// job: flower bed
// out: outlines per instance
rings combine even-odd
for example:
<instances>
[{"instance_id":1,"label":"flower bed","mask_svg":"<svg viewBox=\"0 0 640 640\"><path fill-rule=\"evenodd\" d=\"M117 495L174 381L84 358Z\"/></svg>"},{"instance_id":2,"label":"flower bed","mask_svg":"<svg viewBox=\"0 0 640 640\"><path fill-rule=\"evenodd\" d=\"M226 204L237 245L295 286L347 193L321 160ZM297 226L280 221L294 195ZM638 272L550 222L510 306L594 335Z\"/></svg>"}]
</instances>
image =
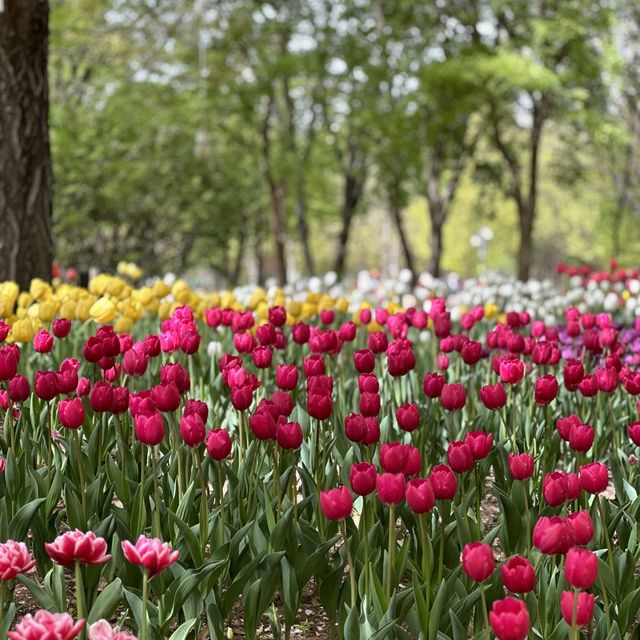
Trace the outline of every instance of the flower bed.
<instances>
[{"instance_id":1,"label":"flower bed","mask_svg":"<svg viewBox=\"0 0 640 640\"><path fill-rule=\"evenodd\" d=\"M513 283L469 285L445 299L410 293L388 304L366 305L357 291L350 300L326 294L256 290L202 296L179 281L170 287L161 281L136 289L124 280L101 275L85 290L36 282L22 295L12 283L0 284L0 387L3 426L0 484L0 633L15 640L42 638L225 638L239 610L248 639L267 623L274 638L289 638L299 619L303 591L313 590L338 638L490 638L636 637L640 602L638 465L640 372L636 372L640 333L635 323L633 276L571 283L583 294L538 291L537 312ZM16 620L13 594L17 584L30 592L39 610ZM615 292L615 306L601 311L608 292Z\"/></svg>"}]
</instances>

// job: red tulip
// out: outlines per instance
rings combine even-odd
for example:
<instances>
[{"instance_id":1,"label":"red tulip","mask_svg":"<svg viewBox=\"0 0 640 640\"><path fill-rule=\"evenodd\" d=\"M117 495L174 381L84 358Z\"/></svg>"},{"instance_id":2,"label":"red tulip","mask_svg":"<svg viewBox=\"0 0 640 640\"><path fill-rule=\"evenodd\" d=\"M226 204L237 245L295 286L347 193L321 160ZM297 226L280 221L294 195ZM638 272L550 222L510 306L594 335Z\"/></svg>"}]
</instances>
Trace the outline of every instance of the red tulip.
<instances>
[{"instance_id":1,"label":"red tulip","mask_svg":"<svg viewBox=\"0 0 640 640\"><path fill-rule=\"evenodd\" d=\"M135 415L134 422L135 432L138 439L141 442L150 446L154 446L160 443L164 437L165 431L165 424L161 413L156 411L152 413Z\"/></svg>"},{"instance_id":2,"label":"red tulip","mask_svg":"<svg viewBox=\"0 0 640 640\"><path fill-rule=\"evenodd\" d=\"M442 464L432 468L429 476L436 499L441 500L450 500L454 497L457 490L457 479L449 466Z\"/></svg>"},{"instance_id":3,"label":"red tulip","mask_svg":"<svg viewBox=\"0 0 640 640\"><path fill-rule=\"evenodd\" d=\"M487 409L494 410L498 410L505 406L507 401L507 396L503 386L499 381L494 385L486 385L481 388L479 393L481 401Z\"/></svg>"},{"instance_id":4,"label":"red tulip","mask_svg":"<svg viewBox=\"0 0 640 640\"><path fill-rule=\"evenodd\" d=\"M185 444L190 447L196 447L203 443L205 438L205 425L201 416L197 413L191 413L193 414L184 415L180 421L180 434Z\"/></svg>"},{"instance_id":5,"label":"red tulip","mask_svg":"<svg viewBox=\"0 0 640 640\"><path fill-rule=\"evenodd\" d=\"M631 439L636 446L640 446L640 422L635 421L628 428L628 433Z\"/></svg>"},{"instance_id":6,"label":"red tulip","mask_svg":"<svg viewBox=\"0 0 640 640\"><path fill-rule=\"evenodd\" d=\"M447 457L449 465L456 473L465 473L472 469L473 465L473 454L470 447L465 443L460 441L450 442L447 452Z\"/></svg>"},{"instance_id":7,"label":"red tulip","mask_svg":"<svg viewBox=\"0 0 640 640\"><path fill-rule=\"evenodd\" d=\"M558 392L558 382L554 375L548 374L536 379L534 393L535 402L539 404L548 404L554 400Z\"/></svg>"},{"instance_id":8,"label":"red tulip","mask_svg":"<svg viewBox=\"0 0 640 640\"><path fill-rule=\"evenodd\" d=\"M148 538L141 534L134 545L129 541L122 541L121 546L126 559L132 564L139 566L147 572L150 580L174 563L179 557L179 551L173 551L168 543L163 542L159 539L155 538Z\"/></svg>"},{"instance_id":9,"label":"red tulip","mask_svg":"<svg viewBox=\"0 0 640 640\"><path fill-rule=\"evenodd\" d=\"M224 429L213 429L207 434L206 443L207 452L213 460L220 461L228 457L231 453L232 445L231 439L228 432Z\"/></svg>"},{"instance_id":10,"label":"red tulip","mask_svg":"<svg viewBox=\"0 0 640 640\"><path fill-rule=\"evenodd\" d=\"M607 465L597 462L596 462L580 466L580 478L583 489L589 493L594 494L601 493L607 489L609 481Z\"/></svg>"},{"instance_id":11,"label":"red tulip","mask_svg":"<svg viewBox=\"0 0 640 640\"><path fill-rule=\"evenodd\" d=\"M443 408L449 411L456 411L461 409L464 407L466 400L466 388L461 384L456 383L452 384L446 384L443 386L440 398Z\"/></svg>"},{"instance_id":12,"label":"red tulip","mask_svg":"<svg viewBox=\"0 0 640 640\"><path fill-rule=\"evenodd\" d=\"M168 413L173 413L179 408L181 400L180 393L178 387L174 381L164 384L160 384L153 387L151 396L155 405L160 411Z\"/></svg>"},{"instance_id":13,"label":"red tulip","mask_svg":"<svg viewBox=\"0 0 640 640\"><path fill-rule=\"evenodd\" d=\"M378 475L376 481L376 485L378 496L381 502L388 505L400 504L404 500L405 494L405 476L401 473L384 473Z\"/></svg>"},{"instance_id":14,"label":"red tulip","mask_svg":"<svg viewBox=\"0 0 640 640\"><path fill-rule=\"evenodd\" d=\"M572 426L582 424L580 419L576 414L571 414L570 416L558 418L556 422L556 428L561 438L566 441L569 442Z\"/></svg>"},{"instance_id":15,"label":"red tulip","mask_svg":"<svg viewBox=\"0 0 640 640\"><path fill-rule=\"evenodd\" d=\"M14 580L20 574L24 574L29 573L34 570L37 563L29 551L25 543L13 540L9 540L0 544L0 581L6 582Z\"/></svg>"},{"instance_id":16,"label":"red tulip","mask_svg":"<svg viewBox=\"0 0 640 640\"><path fill-rule=\"evenodd\" d=\"M557 516L550 517L540 517L534 526L533 535L533 543L535 547L545 554L564 554L573 546L574 542L573 531L570 524L565 520Z\"/></svg>"},{"instance_id":17,"label":"red tulip","mask_svg":"<svg viewBox=\"0 0 640 640\"><path fill-rule=\"evenodd\" d=\"M412 432L420 426L420 414L418 406L415 404L406 403L396 409L396 418L399 426L403 431Z\"/></svg>"},{"instance_id":18,"label":"red tulip","mask_svg":"<svg viewBox=\"0 0 640 640\"><path fill-rule=\"evenodd\" d=\"M377 416L380 411L381 403L379 394L374 393L365 392L361 394L359 405L360 413L364 416Z\"/></svg>"},{"instance_id":19,"label":"red tulip","mask_svg":"<svg viewBox=\"0 0 640 640\"><path fill-rule=\"evenodd\" d=\"M367 373L359 375L358 380L358 386L360 393L368 392L377 394L379 391L379 383L377 378L374 374Z\"/></svg>"},{"instance_id":20,"label":"red tulip","mask_svg":"<svg viewBox=\"0 0 640 640\"><path fill-rule=\"evenodd\" d=\"M506 589L514 593L527 593L535 589L536 577L533 566L528 559L521 556L514 556L500 566L502 579Z\"/></svg>"},{"instance_id":21,"label":"red tulip","mask_svg":"<svg viewBox=\"0 0 640 640\"><path fill-rule=\"evenodd\" d=\"M34 350L39 353L49 353L53 350L54 338L49 333L46 329L42 329L34 336L33 342Z\"/></svg>"},{"instance_id":22,"label":"red tulip","mask_svg":"<svg viewBox=\"0 0 640 640\"><path fill-rule=\"evenodd\" d=\"M594 604L595 600L593 595L585 592L575 593L577 600L577 609L576 624L580 627L588 625L593 618ZM560 602L560 607L563 618L568 625L572 624L573 617L574 595L574 591L565 591L561 593Z\"/></svg>"},{"instance_id":23,"label":"red tulip","mask_svg":"<svg viewBox=\"0 0 640 640\"><path fill-rule=\"evenodd\" d=\"M365 350L355 351L353 355L354 364L356 369L359 373L373 373L375 366L375 356L372 350L366 349Z\"/></svg>"},{"instance_id":24,"label":"red tulip","mask_svg":"<svg viewBox=\"0 0 640 640\"><path fill-rule=\"evenodd\" d=\"M568 584L575 588L586 590L591 588L597 579L598 573L598 557L590 550L580 547L572 547L567 554L565 564L564 574Z\"/></svg>"},{"instance_id":25,"label":"red tulip","mask_svg":"<svg viewBox=\"0 0 640 640\"><path fill-rule=\"evenodd\" d=\"M31 391L28 379L22 375L17 375L8 382L8 390L9 398L14 402L24 402L29 396Z\"/></svg>"},{"instance_id":26,"label":"red tulip","mask_svg":"<svg viewBox=\"0 0 640 640\"><path fill-rule=\"evenodd\" d=\"M570 431L569 442L571 449L578 452L586 452L590 450L593 444L595 435L595 431L592 426L584 424L578 424L572 426Z\"/></svg>"},{"instance_id":27,"label":"red tulip","mask_svg":"<svg viewBox=\"0 0 640 640\"><path fill-rule=\"evenodd\" d=\"M437 373L428 373L425 374L423 385L423 390L425 395L433 399L441 396L441 393L446 381L445 376Z\"/></svg>"},{"instance_id":28,"label":"red tulip","mask_svg":"<svg viewBox=\"0 0 640 640\"><path fill-rule=\"evenodd\" d=\"M376 480L377 476L375 466L365 462L360 463L356 463L351 466L349 477L352 490L358 495L364 496L368 495L374 491L376 487Z\"/></svg>"},{"instance_id":29,"label":"red tulip","mask_svg":"<svg viewBox=\"0 0 640 640\"><path fill-rule=\"evenodd\" d=\"M406 464L409 451L406 445L396 442L382 444L380 451L380 464L386 472L394 474L402 472Z\"/></svg>"},{"instance_id":30,"label":"red tulip","mask_svg":"<svg viewBox=\"0 0 640 640\"><path fill-rule=\"evenodd\" d=\"M407 503L411 510L418 514L426 513L432 509L435 504L435 497L433 488L429 479L425 478L414 478L407 483L405 495Z\"/></svg>"},{"instance_id":31,"label":"red tulip","mask_svg":"<svg viewBox=\"0 0 640 640\"><path fill-rule=\"evenodd\" d=\"M298 381L298 369L295 365L280 364L276 369L276 384L281 390L290 391L296 388Z\"/></svg>"},{"instance_id":32,"label":"red tulip","mask_svg":"<svg viewBox=\"0 0 640 640\"><path fill-rule=\"evenodd\" d=\"M523 378L525 369L524 364L521 360L515 359L501 362L499 373L501 379L504 383L511 384L518 384Z\"/></svg>"},{"instance_id":33,"label":"red tulip","mask_svg":"<svg viewBox=\"0 0 640 640\"><path fill-rule=\"evenodd\" d=\"M84 407L81 399L77 397L72 399L68 398L61 400L58 406L58 416L62 426L69 429L77 429L83 424L85 413Z\"/></svg>"},{"instance_id":34,"label":"red tulip","mask_svg":"<svg viewBox=\"0 0 640 640\"><path fill-rule=\"evenodd\" d=\"M479 460L485 458L490 453L493 440L492 434L487 434L483 431L473 431L466 434L464 442L470 449L474 460Z\"/></svg>"},{"instance_id":35,"label":"red tulip","mask_svg":"<svg viewBox=\"0 0 640 640\"><path fill-rule=\"evenodd\" d=\"M364 417L359 414L351 414L345 417L345 433L348 439L354 442L360 442L364 439L367 429L367 425Z\"/></svg>"},{"instance_id":36,"label":"red tulip","mask_svg":"<svg viewBox=\"0 0 640 640\"><path fill-rule=\"evenodd\" d=\"M59 392L56 372L50 371L38 371L35 376L34 383L34 389L38 397L45 401L49 401L55 397Z\"/></svg>"},{"instance_id":37,"label":"red tulip","mask_svg":"<svg viewBox=\"0 0 640 640\"><path fill-rule=\"evenodd\" d=\"M351 514L353 507L353 500L348 488L343 486L339 488L320 492L320 507L325 517L333 521L339 521L345 519Z\"/></svg>"},{"instance_id":38,"label":"red tulip","mask_svg":"<svg viewBox=\"0 0 640 640\"><path fill-rule=\"evenodd\" d=\"M298 422L286 422L278 422L276 430L276 441L281 448L289 450L296 450L301 446L303 439L303 434L301 426Z\"/></svg>"},{"instance_id":39,"label":"red tulip","mask_svg":"<svg viewBox=\"0 0 640 640\"><path fill-rule=\"evenodd\" d=\"M487 544L480 542L473 542L465 545L461 557L463 569L469 578L476 582L482 582L491 576L495 567L495 561L491 547Z\"/></svg>"},{"instance_id":40,"label":"red tulip","mask_svg":"<svg viewBox=\"0 0 640 640\"><path fill-rule=\"evenodd\" d=\"M489 619L492 629L498 640L525 640L529 633L530 619L527 607L523 601L512 597L508 597L504 599L495 601L492 603L492 609L489 613Z\"/></svg>"},{"instance_id":41,"label":"red tulip","mask_svg":"<svg viewBox=\"0 0 640 640\"><path fill-rule=\"evenodd\" d=\"M69 333L71 329L72 324L71 320L63 318L57 318L53 320L52 326L52 330L56 338L62 339L66 337Z\"/></svg>"},{"instance_id":42,"label":"red tulip","mask_svg":"<svg viewBox=\"0 0 640 640\"><path fill-rule=\"evenodd\" d=\"M589 513L587 510L582 510L568 515L565 520L570 525L574 538L574 543L577 545L587 545L592 540L594 533L594 527L593 522Z\"/></svg>"},{"instance_id":43,"label":"red tulip","mask_svg":"<svg viewBox=\"0 0 640 640\"><path fill-rule=\"evenodd\" d=\"M534 468L534 459L532 455L527 453L523 453L521 454L509 454L508 459L509 470L513 478L517 480L525 480L529 479L533 476Z\"/></svg>"},{"instance_id":44,"label":"red tulip","mask_svg":"<svg viewBox=\"0 0 640 640\"><path fill-rule=\"evenodd\" d=\"M45 543L45 550L54 563L64 566L69 566L79 561L81 564L98 565L104 564L110 560L111 555L107 554L107 542L102 538L98 537L92 532L84 533L76 529L60 535L51 543Z\"/></svg>"},{"instance_id":45,"label":"red tulip","mask_svg":"<svg viewBox=\"0 0 640 640\"><path fill-rule=\"evenodd\" d=\"M45 610L38 610L33 616L30 614L25 615L15 627L13 631L8 631L7 636L10 640L72 640L78 636L84 627L86 621L83 619L75 622L69 613L50 613Z\"/></svg>"},{"instance_id":46,"label":"red tulip","mask_svg":"<svg viewBox=\"0 0 640 640\"><path fill-rule=\"evenodd\" d=\"M197 400L191 399L186 401L183 414L184 416L190 415L196 413L201 417L202 421L206 424L208 417L208 406L205 402Z\"/></svg>"}]
</instances>

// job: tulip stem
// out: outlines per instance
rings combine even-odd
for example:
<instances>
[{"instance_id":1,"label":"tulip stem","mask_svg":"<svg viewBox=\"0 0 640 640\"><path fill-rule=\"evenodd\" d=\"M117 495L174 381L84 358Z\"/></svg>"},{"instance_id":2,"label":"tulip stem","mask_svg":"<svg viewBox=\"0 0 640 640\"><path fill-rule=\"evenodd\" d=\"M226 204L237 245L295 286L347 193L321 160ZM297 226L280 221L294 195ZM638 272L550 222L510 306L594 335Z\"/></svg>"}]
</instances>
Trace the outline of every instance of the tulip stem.
<instances>
[{"instance_id":1,"label":"tulip stem","mask_svg":"<svg viewBox=\"0 0 640 640\"><path fill-rule=\"evenodd\" d=\"M201 483L200 516L200 540L204 554L209 533L208 532L208 527L207 508L208 500L207 485L205 477L199 449L195 448L193 450L196 465Z\"/></svg>"},{"instance_id":2,"label":"tulip stem","mask_svg":"<svg viewBox=\"0 0 640 640\"><path fill-rule=\"evenodd\" d=\"M220 543L222 546L225 542L225 524L224 501L224 481L222 468L222 464L220 461L217 466L219 501L220 515L220 519L221 539Z\"/></svg>"},{"instance_id":3,"label":"tulip stem","mask_svg":"<svg viewBox=\"0 0 640 640\"><path fill-rule=\"evenodd\" d=\"M440 535L439 564L438 572L437 585L441 584L443 576L444 554L444 542L446 529L447 519L447 513L448 509L445 509L446 501L440 501L441 509L440 508L441 516L441 527L442 529Z\"/></svg>"},{"instance_id":4,"label":"tulip stem","mask_svg":"<svg viewBox=\"0 0 640 640\"><path fill-rule=\"evenodd\" d=\"M274 459L274 470L273 474L274 484L274 488L277 498L277 506L275 518L277 523L280 518L282 497L281 490L280 465L280 459L278 446L275 442L273 445Z\"/></svg>"},{"instance_id":5,"label":"tulip stem","mask_svg":"<svg viewBox=\"0 0 640 640\"><path fill-rule=\"evenodd\" d=\"M490 640L490 629L487 610L487 606L485 593L484 588L484 581L481 581L479 584L481 598L482 608L483 617L485 630L486 640Z\"/></svg>"},{"instance_id":6,"label":"tulip stem","mask_svg":"<svg viewBox=\"0 0 640 640\"><path fill-rule=\"evenodd\" d=\"M142 617L140 633L140 640L148 640L147 625L147 617L148 595L148 586L149 578L147 569L144 569L143 574L142 606Z\"/></svg>"},{"instance_id":7,"label":"tulip stem","mask_svg":"<svg viewBox=\"0 0 640 640\"><path fill-rule=\"evenodd\" d=\"M605 586L604 581L600 575L598 581L602 595L603 599L604 607L605 618L607 633L608 634L610 630L611 624L609 609L609 601Z\"/></svg>"},{"instance_id":8,"label":"tulip stem","mask_svg":"<svg viewBox=\"0 0 640 640\"><path fill-rule=\"evenodd\" d=\"M156 446L152 446L152 469L153 475L154 497L154 526L155 530L154 535L159 538L161 538L160 504L156 454Z\"/></svg>"},{"instance_id":9,"label":"tulip stem","mask_svg":"<svg viewBox=\"0 0 640 640\"><path fill-rule=\"evenodd\" d=\"M478 534L479 540L481 541L483 537L483 528L481 522L481 483L478 471L478 466L477 462L474 466L475 483L476 493L476 515Z\"/></svg>"},{"instance_id":10,"label":"tulip stem","mask_svg":"<svg viewBox=\"0 0 640 640\"><path fill-rule=\"evenodd\" d=\"M578 590L574 588L571 624L571 640L579 640L579 629L577 623L578 599L579 594Z\"/></svg>"},{"instance_id":11,"label":"tulip stem","mask_svg":"<svg viewBox=\"0 0 640 640\"><path fill-rule=\"evenodd\" d=\"M431 560L429 554L429 549L430 547L427 529L427 515L423 513L418 516L419 525L422 549L422 570L425 587L425 606L427 614L427 618L425 624L425 628L428 629L429 625L430 602L431 590L430 577L431 579Z\"/></svg>"},{"instance_id":12,"label":"tulip stem","mask_svg":"<svg viewBox=\"0 0 640 640\"><path fill-rule=\"evenodd\" d=\"M83 587L82 572L80 563L77 559L74 564L75 574L76 605L77 609L77 616L78 620L85 618ZM86 638L86 632L83 627L80 638Z\"/></svg>"},{"instance_id":13,"label":"tulip stem","mask_svg":"<svg viewBox=\"0 0 640 640\"><path fill-rule=\"evenodd\" d=\"M524 482L522 484L524 500L525 510L526 527L527 535L527 548L528 554L530 554L532 541L531 538L531 519L527 489Z\"/></svg>"},{"instance_id":14,"label":"tulip stem","mask_svg":"<svg viewBox=\"0 0 640 640\"><path fill-rule=\"evenodd\" d=\"M610 566L612 572L615 577L613 558L613 552L610 539L603 508L602 503L602 499L599 493L596 497L597 504L602 526L604 532L606 544L608 552L608 562Z\"/></svg>"},{"instance_id":15,"label":"tulip stem","mask_svg":"<svg viewBox=\"0 0 640 640\"><path fill-rule=\"evenodd\" d=\"M5 634L6 632L4 628L4 616L5 604L6 590L5 586L6 582L4 580L0 582L0 633Z\"/></svg>"},{"instance_id":16,"label":"tulip stem","mask_svg":"<svg viewBox=\"0 0 640 640\"><path fill-rule=\"evenodd\" d=\"M74 456L76 459L76 463L78 467L78 471L80 484L81 502L84 517L87 518L86 505L86 497L85 482L84 469L81 458L81 449L80 438L77 430L73 430L72 435L73 440Z\"/></svg>"},{"instance_id":17,"label":"tulip stem","mask_svg":"<svg viewBox=\"0 0 640 640\"><path fill-rule=\"evenodd\" d=\"M357 595L356 585L355 568L351 554L351 551L347 535L346 524L344 519L339 521L339 527L344 541L347 560L349 567L350 591L351 601L351 607L355 606Z\"/></svg>"},{"instance_id":18,"label":"tulip stem","mask_svg":"<svg viewBox=\"0 0 640 640\"><path fill-rule=\"evenodd\" d=\"M366 496L362 496L363 506L361 519L364 548L364 563L365 585L365 596L369 601L369 551L368 530L369 532L367 521L367 503Z\"/></svg>"},{"instance_id":19,"label":"tulip stem","mask_svg":"<svg viewBox=\"0 0 640 640\"><path fill-rule=\"evenodd\" d=\"M388 547L387 570L385 588L385 594L388 600L390 598L391 592L392 577L394 564L395 546L395 505L391 504L389 507L389 520L388 543Z\"/></svg>"}]
</instances>

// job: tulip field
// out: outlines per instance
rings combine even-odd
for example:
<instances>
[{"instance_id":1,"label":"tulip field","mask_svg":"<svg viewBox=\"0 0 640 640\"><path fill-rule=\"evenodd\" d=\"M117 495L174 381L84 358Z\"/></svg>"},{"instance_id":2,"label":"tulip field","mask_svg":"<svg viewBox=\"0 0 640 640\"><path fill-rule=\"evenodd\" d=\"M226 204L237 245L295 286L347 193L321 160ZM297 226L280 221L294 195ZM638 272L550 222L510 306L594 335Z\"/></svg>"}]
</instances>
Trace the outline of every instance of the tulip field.
<instances>
[{"instance_id":1,"label":"tulip field","mask_svg":"<svg viewBox=\"0 0 640 640\"><path fill-rule=\"evenodd\" d=\"M135 286L132 280L100 274L85 289L66 283L33 282L28 293L10 282L0 284L0 637L15 640L153 640L333 638L423 640L638 639L640 596L640 324L634 303L640 293L638 273L618 271L598 276L577 270L559 286L479 282L455 293L436 287L417 296L385 291L385 297L333 289L259 289L207 294L192 290L182 281ZM309 620L308 603L319 613Z\"/></svg>"}]
</instances>

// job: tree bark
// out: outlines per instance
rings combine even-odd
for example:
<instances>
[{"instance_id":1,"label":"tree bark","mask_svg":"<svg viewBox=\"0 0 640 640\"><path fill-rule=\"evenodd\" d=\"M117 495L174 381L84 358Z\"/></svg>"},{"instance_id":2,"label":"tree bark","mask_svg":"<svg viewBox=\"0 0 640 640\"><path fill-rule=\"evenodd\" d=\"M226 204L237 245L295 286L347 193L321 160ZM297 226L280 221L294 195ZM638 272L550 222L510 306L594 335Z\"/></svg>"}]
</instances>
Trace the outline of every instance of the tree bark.
<instances>
[{"instance_id":1,"label":"tree bark","mask_svg":"<svg viewBox=\"0 0 640 640\"><path fill-rule=\"evenodd\" d=\"M441 267L441 263L443 247L443 223L440 222L436 223L432 220L431 233L431 257L429 267L429 271L433 277L438 278L442 275Z\"/></svg>"},{"instance_id":2,"label":"tree bark","mask_svg":"<svg viewBox=\"0 0 640 640\"><path fill-rule=\"evenodd\" d=\"M50 281L53 255L52 220L52 173L48 121L49 99L47 68L49 25L49 9L47 0L9 0L0 16L0 223L2 230L0 237L0 280L15 280L22 288L27 289L32 278L37 277Z\"/></svg>"},{"instance_id":3,"label":"tree bark","mask_svg":"<svg viewBox=\"0 0 640 640\"><path fill-rule=\"evenodd\" d=\"M272 210L272 227L276 253L278 284L283 285L287 283L286 234L286 190L284 182L275 175L272 164L270 130L271 124L271 118L275 104L274 97L270 95L266 113L262 125L262 147L264 163L264 175L269 188Z\"/></svg>"},{"instance_id":4,"label":"tree bark","mask_svg":"<svg viewBox=\"0 0 640 640\"><path fill-rule=\"evenodd\" d=\"M406 265L411 274L411 284L415 283L416 274L415 263L409 240L405 231L403 223L401 210L397 194L397 187L394 185L388 188L389 202L389 207L392 219L396 227Z\"/></svg>"},{"instance_id":5,"label":"tree bark","mask_svg":"<svg viewBox=\"0 0 640 640\"><path fill-rule=\"evenodd\" d=\"M365 179L363 166L364 160L360 153L354 149L350 155L350 166L344 177L344 184L342 214L342 225L339 237L336 257L334 269L339 278L343 278L346 262L349 236L353 218L362 194Z\"/></svg>"}]
</instances>

